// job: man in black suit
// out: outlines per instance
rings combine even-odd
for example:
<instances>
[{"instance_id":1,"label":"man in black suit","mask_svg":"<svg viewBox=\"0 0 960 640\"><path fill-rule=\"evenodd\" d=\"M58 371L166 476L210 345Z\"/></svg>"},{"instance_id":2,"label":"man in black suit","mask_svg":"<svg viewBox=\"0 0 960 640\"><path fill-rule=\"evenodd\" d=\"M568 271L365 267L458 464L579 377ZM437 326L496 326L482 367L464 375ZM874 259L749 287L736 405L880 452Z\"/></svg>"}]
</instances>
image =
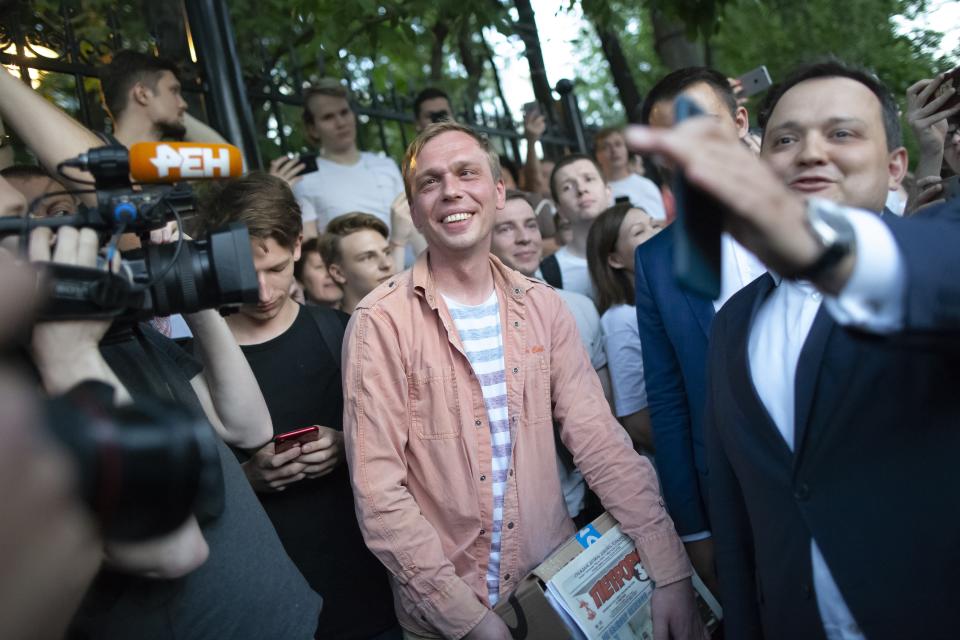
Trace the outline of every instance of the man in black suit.
<instances>
[{"instance_id":1,"label":"man in black suit","mask_svg":"<svg viewBox=\"0 0 960 640\"><path fill-rule=\"evenodd\" d=\"M959 483L953 460L960 444L960 407L955 400L960 359L945 336L960 330L957 242L960 238L957 205L947 205L916 220L878 218L888 189L897 185L906 169L895 102L875 78L833 62L801 68L771 92L761 113L763 164L756 161L715 124L702 119L665 134L637 128L629 135L635 150L660 153L686 169L689 178L734 209L725 226L768 265L772 273L759 279L731 299L715 318L710 344L706 421L710 510L728 635L737 638L955 638L952 607L960 593L953 570L960 565L960 516L954 495Z\"/></svg>"}]
</instances>

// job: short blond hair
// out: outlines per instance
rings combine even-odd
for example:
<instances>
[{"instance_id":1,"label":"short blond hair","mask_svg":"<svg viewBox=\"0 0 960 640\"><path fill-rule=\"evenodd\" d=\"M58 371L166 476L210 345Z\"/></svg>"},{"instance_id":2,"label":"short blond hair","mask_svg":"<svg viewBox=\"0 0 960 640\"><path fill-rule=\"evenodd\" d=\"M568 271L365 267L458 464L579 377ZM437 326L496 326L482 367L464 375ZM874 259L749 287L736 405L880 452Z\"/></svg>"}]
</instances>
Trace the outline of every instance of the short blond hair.
<instances>
[{"instance_id":1,"label":"short blond hair","mask_svg":"<svg viewBox=\"0 0 960 640\"><path fill-rule=\"evenodd\" d=\"M428 126L414 139L408 147L404 156L402 166L402 172L406 195L409 203L412 199L412 178L416 168L416 161L426 144L435 138L447 132L458 132L463 133L473 138L488 157L488 161L494 181L498 181L501 174L499 156L486 135L478 132L467 126L451 121L442 121Z\"/></svg>"}]
</instances>

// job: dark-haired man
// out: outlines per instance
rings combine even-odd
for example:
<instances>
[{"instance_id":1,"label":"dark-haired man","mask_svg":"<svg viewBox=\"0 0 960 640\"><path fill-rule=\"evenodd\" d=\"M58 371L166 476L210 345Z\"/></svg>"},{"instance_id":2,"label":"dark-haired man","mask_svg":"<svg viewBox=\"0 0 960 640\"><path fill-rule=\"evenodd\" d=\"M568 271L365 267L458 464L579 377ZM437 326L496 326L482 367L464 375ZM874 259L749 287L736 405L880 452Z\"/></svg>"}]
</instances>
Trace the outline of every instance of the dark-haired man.
<instances>
[{"instance_id":1,"label":"dark-haired man","mask_svg":"<svg viewBox=\"0 0 960 640\"><path fill-rule=\"evenodd\" d=\"M136 142L168 140L183 140L215 142L220 143L226 142L220 134L191 116L187 111L188 105L182 94L182 86L177 65L171 60L129 50L123 50L116 53L109 64L101 70L101 86L104 105L113 122L113 137L127 148Z\"/></svg>"},{"instance_id":2,"label":"dark-haired man","mask_svg":"<svg viewBox=\"0 0 960 640\"><path fill-rule=\"evenodd\" d=\"M34 165L14 165L0 170L0 175L13 187L23 195L28 205L34 207L26 212L32 217L48 217L60 215L67 215L76 213L78 206L76 198L70 193L65 193L66 187L52 177L41 167Z\"/></svg>"},{"instance_id":3,"label":"dark-haired man","mask_svg":"<svg viewBox=\"0 0 960 640\"><path fill-rule=\"evenodd\" d=\"M413 107L415 129L419 133L432 123L442 121L455 119L448 95L443 91L434 87L427 87L420 91L414 100Z\"/></svg>"},{"instance_id":4,"label":"dark-haired man","mask_svg":"<svg viewBox=\"0 0 960 640\"><path fill-rule=\"evenodd\" d=\"M677 285L673 273L675 229L668 228L636 249L636 303L651 421L654 434L658 471L667 506L696 569L711 589L716 587L706 496L707 466L702 427L708 335L715 312L737 291L767 270L758 260L727 234L721 240L723 270L721 297L713 302L688 293ZM673 121L673 105L676 97L682 95L695 101L729 131L741 139L748 135L748 113L737 103L726 77L713 69L692 66L667 74L650 90L640 110L645 122L656 127L669 127ZM665 186L663 190L666 199L672 201L671 191Z\"/></svg>"},{"instance_id":5,"label":"dark-haired man","mask_svg":"<svg viewBox=\"0 0 960 640\"><path fill-rule=\"evenodd\" d=\"M727 628L737 638L948 638L955 635L952 607L959 593L951 570L960 563L960 515L942 492L958 485L953 453L960 445L956 354L946 339L957 332L955 241L958 235L957 207L939 207L916 221L876 215L906 170L896 103L875 76L832 62L801 67L770 92L759 117L765 128L761 165L729 141L729 136L704 119L667 132L638 131L630 134L639 150L663 154L700 177L697 182L732 208L727 226L777 273L760 278L729 301L715 319L710 347L706 431L710 470L710 502ZM886 339L868 339L862 332L885 335Z\"/></svg>"},{"instance_id":6,"label":"dark-haired man","mask_svg":"<svg viewBox=\"0 0 960 640\"><path fill-rule=\"evenodd\" d=\"M555 287L576 292L594 299L594 291L587 266L586 251L587 236L593 222L612 202L612 196L599 165L592 157L582 154L571 154L557 161L550 178L551 195L558 208L558 214L570 223L572 240L541 262L541 270L545 281Z\"/></svg>"},{"instance_id":7,"label":"dark-haired man","mask_svg":"<svg viewBox=\"0 0 960 640\"><path fill-rule=\"evenodd\" d=\"M397 625L385 572L365 546L357 526L348 475L343 460L343 400L340 360L343 333L347 318L339 311L314 305L301 307L290 295L295 263L301 254L302 224L299 208L287 184L278 177L256 172L220 184L209 195L201 221L210 230L238 221L246 224L260 286L259 301L228 317L227 322L253 372L265 398L276 435L316 424L319 438L278 453L272 441L261 447L242 466L292 560L325 602L315 637L342 639L373 638Z\"/></svg>"}]
</instances>

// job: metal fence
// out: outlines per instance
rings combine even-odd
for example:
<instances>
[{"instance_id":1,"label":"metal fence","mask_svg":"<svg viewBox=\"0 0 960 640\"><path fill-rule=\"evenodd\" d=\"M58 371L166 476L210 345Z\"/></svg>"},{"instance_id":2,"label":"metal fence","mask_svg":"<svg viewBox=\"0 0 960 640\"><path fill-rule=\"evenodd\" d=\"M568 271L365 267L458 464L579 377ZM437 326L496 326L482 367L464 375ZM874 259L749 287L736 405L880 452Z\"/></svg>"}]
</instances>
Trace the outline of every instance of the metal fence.
<instances>
[{"instance_id":1,"label":"metal fence","mask_svg":"<svg viewBox=\"0 0 960 640\"><path fill-rule=\"evenodd\" d=\"M172 58L180 65L182 84L193 115L210 123L243 148L252 167L281 154L304 149L307 144L301 132L302 90L309 80L295 48L288 49L280 58L271 59L263 48L243 48L232 61L228 53L236 48L224 0L143 0L139 2L84 2L80 0L22 0L11 5L0 25L0 62L94 131L108 131L111 125L99 99L99 68L118 50L128 48ZM414 135L411 93L399 93L394 86L376 87L372 81L351 80L361 148L399 157ZM522 128L499 95L476 105L454 105L458 119L488 134L504 155L521 163ZM554 156L567 149L585 150L586 141L571 82L558 83L559 101L549 115L548 130L541 143ZM240 68L264 70L241 76ZM21 146L19 156L26 158Z\"/></svg>"}]
</instances>

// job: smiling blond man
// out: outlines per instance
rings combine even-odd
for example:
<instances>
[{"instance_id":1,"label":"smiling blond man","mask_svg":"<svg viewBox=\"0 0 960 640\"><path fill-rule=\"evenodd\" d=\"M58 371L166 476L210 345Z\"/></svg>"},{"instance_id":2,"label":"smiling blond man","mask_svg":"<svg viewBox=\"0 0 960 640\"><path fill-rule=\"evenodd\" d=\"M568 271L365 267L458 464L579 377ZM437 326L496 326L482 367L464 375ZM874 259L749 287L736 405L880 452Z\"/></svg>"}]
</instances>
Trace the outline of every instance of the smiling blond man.
<instances>
[{"instance_id":1,"label":"smiling blond man","mask_svg":"<svg viewBox=\"0 0 960 640\"><path fill-rule=\"evenodd\" d=\"M442 123L429 126L408 149L404 162L405 185L415 225L429 244L412 269L386 281L357 306L347 330L344 365L346 447L361 529L368 545L391 572L398 617L408 638L511 638L508 628L490 609L509 595L522 578L574 532L557 475L553 422L593 491L638 545L643 562L655 580L654 625L675 638L705 638L694 610L689 563L662 504L651 465L635 454L607 404L569 311L550 287L514 272L490 254L492 230L506 199L496 154L485 138L460 124Z\"/></svg>"}]
</instances>

